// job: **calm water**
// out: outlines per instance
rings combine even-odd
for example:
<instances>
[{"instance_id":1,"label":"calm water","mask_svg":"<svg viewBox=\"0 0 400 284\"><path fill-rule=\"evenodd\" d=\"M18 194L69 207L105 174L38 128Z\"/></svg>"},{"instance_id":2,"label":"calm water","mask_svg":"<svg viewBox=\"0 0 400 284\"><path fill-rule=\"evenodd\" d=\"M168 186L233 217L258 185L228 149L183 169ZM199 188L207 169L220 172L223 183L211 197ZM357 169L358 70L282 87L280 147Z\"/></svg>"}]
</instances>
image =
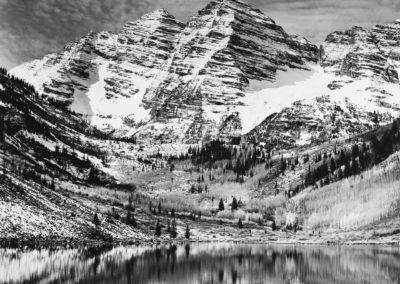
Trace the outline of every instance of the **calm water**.
<instances>
[{"instance_id":1,"label":"calm water","mask_svg":"<svg viewBox=\"0 0 400 284\"><path fill-rule=\"evenodd\" d=\"M400 283L400 247L336 247L282 246L219 244L192 244L192 245L152 247L126 247L102 249L40 250L23 251L19 250L0 250L0 283L186 283L314 283L371 283L375 284Z\"/></svg>"}]
</instances>

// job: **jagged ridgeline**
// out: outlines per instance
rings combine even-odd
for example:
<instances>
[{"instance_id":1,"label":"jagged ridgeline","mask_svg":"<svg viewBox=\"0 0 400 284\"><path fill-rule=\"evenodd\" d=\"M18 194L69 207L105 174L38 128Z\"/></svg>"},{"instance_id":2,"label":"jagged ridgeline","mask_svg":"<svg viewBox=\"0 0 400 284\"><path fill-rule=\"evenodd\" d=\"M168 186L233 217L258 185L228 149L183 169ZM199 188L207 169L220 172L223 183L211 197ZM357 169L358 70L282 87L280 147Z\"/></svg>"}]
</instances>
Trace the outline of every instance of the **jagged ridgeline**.
<instances>
[{"instance_id":1,"label":"jagged ridgeline","mask_svg":"<svg viewBox=\"0 0 400 284\"><path fill-rule=\"evenodd\" d=\"M184 25L166 11L161 9L146 15L134 22L126 24L119 33L90 33L79 40L66 46L63 51L23 65L12 71L35 85L41 94L51 98L71 109L88 116L92 124L107 130L117 130L117 135L135 135L143 140L155 137L162 141L177 140L196 141L224 136L239 136L244 129L242 111L247 92L251 89L251 81L274 82L278 73L292 69L309 70L309 63L316 63L318 59L318 48L303 38L289 35L274 20L241 1L220 1L211 2Z\"/></svg>"},{"instance_id":2,"label":"jagged ridgeline","mask_svg":"<svg viewBox=\"0 0 400 284\"><path fill-rule=\"evenodd\" d=\"M174 141L193 143L204 140L237 137L250 132L258 141L289 146L324 141L369 130L376 125L376 116L380 125L386 124L399 114L398 89L399 48L396 43L399 39L399 21L386 25L379 25L369 30L357 27L344 32L335 32L327 36L320 49L303 38L287 34L281 26L260 11L241 1L229 0L211 1L185 24L176 19L164 9L157 10L127 24L117 33L104 32L90 33L79 40L66 46L62 52L49 55L16 68L13 72L37 87L38 92L65 107L85 115L92 125L120 137L134 137L143 142L157 141L163 143Z\"/></svg>"},{"instance_id":3,"label":"jagged ridgeline","mask_svg":"<svg viewBox=\"0 0 400 284\"><path fill-rule=\"evenodd\" d=\"M4 191L0 197L2 212L15 208L27 223L43 227L46 235L66 236L124 240L131 238L147 240L151 237L197 236L204 239L243 235L236 233L244 228L250 230L246 238L261 238L268 234L276 238L287 238L286 233L275 229L303 229L307 239L313 230L341 230L343 224L355 230L384 218L395 223L398 210L397 199L399 142L398 117L400 113L399 73L400 67L400 21L374 27L368 30L356 27L344 32L333 32L319 48L301 37L290 35L273 20L248 4L234 0L212 1L184 24L162 8L127 24L118 32L92 32L65 47L63 51L19 66L9 74L2 68L0 72L0 166ZM16 235L11 224L6 222L7 230L0 230L0 237ZM16 201L13 208L8 202L13 197ZM29 235L29 226L20 230ZM366 218L363 210L371 207ZM190 231L192 223L199 228Z\"/></svg>"}]
</instances>

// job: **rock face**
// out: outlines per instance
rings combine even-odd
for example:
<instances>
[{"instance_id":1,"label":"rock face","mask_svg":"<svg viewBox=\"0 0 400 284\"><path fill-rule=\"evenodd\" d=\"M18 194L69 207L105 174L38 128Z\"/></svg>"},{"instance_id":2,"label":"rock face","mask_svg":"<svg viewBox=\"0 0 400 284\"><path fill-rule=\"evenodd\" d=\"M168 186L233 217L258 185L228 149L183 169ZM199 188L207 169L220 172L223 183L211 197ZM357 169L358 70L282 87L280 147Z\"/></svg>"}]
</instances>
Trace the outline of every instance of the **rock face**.
<instances>
[{"instance_id":1,"label":"rock face","mask_svg":"<svg viewBox=\"0 0 400 284\"><path fill-rule=\"evenodd\" d=\"M266 143L273 147L294 147L305 144L318 143L332 139L338 139L368 130L379 125L387 124L400 115L400 95L399 82L400 60L400 20L388 25L378 25L368 31L358 26L344 32L335 32L327 36L326 40L321 48L321 64L326 81L321 81L322 85L328 83L326 87L322 86L319 96L299 100L277 112L271 115L262 123L249 133L248 138L257 141ZM299 83L298 90L302 89Z\"/></svg>"},{"instance_id":2,"label":"rock face","mask_svg":"<svg viewBox=\"0 0 400 284\"><path fill-rule=\"evenodd\" d=\"M196 101L203 106L220 105L234 106L239 104L238 97L243 96L249 84L249 80L274 81L277 70L285 70L289 68L307 69L306 63L310 61L317 62L317 48L303 39L295 37L289 35L271 19L260 12L241 2L221 0L209 3L198 15L190 19L179 40L165 77L146 93L145 100L152 104L161 100L165 106L171 105L168 109L173 112L162 112L161 116L175 116L173 107L177 102L176 98L170 99L178 93L181 100L183 95L186 99Z\"/></svg>"},{"instance_id":3,"label":"rock face","mask_svg":"<svg viewBox=\"0 0 400 284\"><path fill-rule=\"evenodd\" d=\"M174 119L178 119L180 124L186 121L193 121L184 130L184 139L208 137L215 137L224 134L226 124L234 128L227 132L233 135L241 131L240 123L231 124L225 119L233 119L241 105L241 99L249 88L249 80L266 81L274 81L278 70L285 71L290 68L307 69L307 62L317 62L318 54L317 48L304 39L289 35L271 19L259 11L239 1L229 0L212 1L196 16L191 18L182 33L177 44L175 51L165 73L146 91L145 100L148 106L152 108L152 119L165 123ZM236 120L240 122L240 116Z\"/></svg>"},{"instance_id":4,"label":"rock face","mask_svg":"<svg viewBox=\"0 0 400 284\"><path fill-rule=\"evenodd\" d=\"M292 68L308 70L308 62L318 62L318 48L302 38L289 35L271 19L252 7L237 0L221 0L211 2L185 25L179 22L164 10L159 10L144 16L136 22L129 23L117 34L105 32L89 34L78 41L65 47L64 51L24 65L12 72L34 84L46 96L80 113L87 114L93 124L104 129L116 130L125 135L135 135L145 138L149 136L172 140L200 140L206 137L215 137L221 135L241 135L241 118L236 110L242 106L241 98L245 96L251 80L271 82L275 79L277 71L285 71Z\"/></svg>"},{"instance_id":5,"label":"rock face","mask_svg":"<svg viewBox=\"0 0 400 284\"><path fill-rule=\"evenodd\" d=\"M46 56L42 59L21 66L12 72L33 84L45 96L59 104L86 115L91 124L119 136L134 136L142 142L158 141L162 143L181 142L196 143L202 140L238 136L249 133L249 138L274 144L297 145L341 137L355 133L389 121L391 117L399 115L400 20L388 25L379 25L369 30L356 27L344 32L335 32L329 35L320 49L303 38L289 35L273 20L258 10L238 0L216 0L211 2L186 24L181 23L163 9L148 14L136 21L126 24L119 33L102 32L90 33L74 43L67 45L63 52Z\"/></svg>"},{"instance_id":6,"label":"rock face","mask_svg":"<svg viewBox=\"0 0 400 284\"><path fill-rule=\"evenodd\" d=\"M61 53L48 55L41 59L23 65L12 71L15 74L31 83L45 96L80 113L87 115L93 124L103 129L117 130L122 127L124 122L132 123L146 118L149 113L140 106L145 91L152 78L160 72L172 53L177 39L184 26L166 11L162 9L145 15L137 21L126 24L118 34L108 32L90 33L74 43L67 45Z\"/></svg>"},{"instance_id":7,"label":"rock face","mask_svg":"<svg viewBox=\"0 0 400 284\"><path fill-rule=\"evenodd\" d=\"M345 75L354 78L358 78L364 76L384 79L385 81L399 83L400 55L400 19L389 25L378 25L368 31L360 27L355 27L344 32L336 32L329 34L321 49L321 65L325 67L327 71L335 72L340 75Z\"/></svg>"}]
</instances>

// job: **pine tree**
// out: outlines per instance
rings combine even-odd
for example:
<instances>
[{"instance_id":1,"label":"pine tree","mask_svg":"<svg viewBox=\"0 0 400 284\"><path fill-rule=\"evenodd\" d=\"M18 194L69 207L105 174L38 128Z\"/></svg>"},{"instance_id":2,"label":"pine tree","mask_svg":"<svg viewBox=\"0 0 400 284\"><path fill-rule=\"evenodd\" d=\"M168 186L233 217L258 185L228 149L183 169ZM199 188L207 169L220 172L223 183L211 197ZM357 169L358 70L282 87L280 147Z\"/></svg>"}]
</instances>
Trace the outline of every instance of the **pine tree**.
<instances>
[{"instance_id":1,"label":"pine tree","mask_svg":"<svg viewBox=\"0 0 400 284\"><path fill-rule=\"evenodd\" d=\"M239 218L238 223L239 230L240 229L244 228L243 227L243 224L241 218Z\"/></svg>"},{"instance_id":2,"label":"pine tree","mask_svg":"<svg viewBox=\"0 0 400 284\"><path fill-rule=\"evenodd\" d=\"M360 154L359 148L357 144L356 144L352 146L352 155L353 159L354 159L359 156L359 152Z\"/></svg>"},{"instance_id":3,"label":"pine tree","mask_svg":"<svg viewBox=\"0 0 400 284\"><path fill-rule=\"evenodd\" d=\"M157 220L155 231L155 235L156 237L160 237L162 233L161 228L160 222L158 221Z\"/></svg>"},{"instance_id":4,"label":"pine tree","mask_svg":"<svg viewBox=\"0 0 400 284\"><path fill-rule=\"evenodd\" d=\"M190 232L189 225L186 226L185 238L188 239L190 238Z\"/></svg>"},{"instance_id":5,"label":"pine tree","mask_svg":"<svg viewBox=\"0 0 400 284\"><path fill-rule=\"evenodd\" d=\"M351 172L349 161L346 161L344 171L343 175L344 173L344 178L348 178L350 176Z\"/></svg>"},{"instance_id":6,"label":"pine tree","mask_svg":"<svg viewBox=\"0 0 400 284\"><path fill-rule=\"evenodd\" d=\"M98 216L97 213L95 213L93 219L93 223L97 228L99 226L101 222L100 221Z\"/></svg>"},{"instance_id":7,"label":"pine tree","mask_svg":"<svg viewBox=\"0 0 400 284\"><path fill-rule=\"evenodd\" d=\"M271 226L272 231L275 231L276 229L276 225L275 221L272 221L272 228Z\"/></svg>"},{"instance_id":8,"label":"pine tree","mask_svg":"<svg viewBox=\"0 0 400 284\"><path fill-rule=\"evenodd\" d=\"M222 198L221 197L219 204L219 211L224 211L224 203Z\"/></svg>"},{"instance_id":9,"label":"pine tree","mask_svg":"<svg viewBox=\"0 0 400 284\"><path fill-rule=\"evenodd\" d=\"M284 174L287 168L287 166L286 162L283 158L283 156L281 156L280 169L282 174Z\"/></svg>"},{"instance_id":10,"label":"pine tree","mask_svg":"<svg viewBox=\"0 0 400 284\"><path fill-rule=\"evenodd\" d=\"M5 136L4 115L5 114L0 114L0 143L4 141Z\"/></svg>"},{"instance_id":11,"label":"pine tree","mask_svg":"<svg viewBox=\"0 0 400 284\"><path fill-rule=\"evenodd\" d=\"M170 237L172 238L176 238L177 236L177 225L175 219L172 222L172 224L170 232Z\"/></svg>"},{"instance_id":12,"label":"pine tree","mask_svg":"<svg viewBox=\"0 0 400 284\"><path fill-rule=\"evenodd\" d=\"M232 211L239 209L238 208L238 203L236 198L234 196L232 203Z\"/></svg>"},{"instance_id":13,"label":"pine tree","mask_svg":"<svg viewBox=\"0 0 400 284\"><path fill-rule=\"evenodd\" d=\"M397 121L398 120L394 120L391 128L391 133L392 137L396 137L396 135L397 135L399 131L399 127Z\"/></svg>"},{"instance_id":14,"label":"pine tree","mask_svg":"<svg viewBox=\"0 0 400 284\"><path fill-rule=\"evenodd\" d=\"M135 219L134 215L132 215L130 211L128 211L126 219L126 223L131 226L136 227L137 227L137 223Z\"/></svg>"},{"instance_id":15,"label":"pine tree","mask_svg":"<svg viewBox=\"0 0 400 284\"><path fill-rule=\"evenodd\" d=\"M170 220L168 220L167 227L167 232L170 233L171 231Z\"/></svg>"},{"instance_id":16,"label":"pine tree","mask_svg":"<svg viewBox=\"0 0 400 284\"><path fill-rule=\"evenodd\" d=\"M90 183L98 183L99 181L99 172L96 168L92 167L91 167L89 171L88 177L87 181Z\"/></svg>"},{"instance_id":17,"label":"pine tree","mask_svg":"<svg viewBox=\"0 0 400 284\"><path fill-rule=\"evenodd\" d=\"M333 173L335 172L336 168L336 163L333 157L332 156L330 163L330 172Z\"/></svg>"},{"instance_id":18,"label":"pine tree","mask_svg":"<svg viewBox=\"0 0 400 284\"><path fill-rule=\"evenodd\" d=\"M353 175L357 175L359 172L359 168L357 160L354 157L351 164L351 174Z\"/></svg>"},{"instance_id":19,"label":"pine tree","mask_svg":"<svg viewBox=\"0 0 400 284\"><path fill-rule=\"evenodd\" d=\"M344 175L342 170L340 167L337 174L339 180L343 179Z\"/></svg>"}]
</instances>

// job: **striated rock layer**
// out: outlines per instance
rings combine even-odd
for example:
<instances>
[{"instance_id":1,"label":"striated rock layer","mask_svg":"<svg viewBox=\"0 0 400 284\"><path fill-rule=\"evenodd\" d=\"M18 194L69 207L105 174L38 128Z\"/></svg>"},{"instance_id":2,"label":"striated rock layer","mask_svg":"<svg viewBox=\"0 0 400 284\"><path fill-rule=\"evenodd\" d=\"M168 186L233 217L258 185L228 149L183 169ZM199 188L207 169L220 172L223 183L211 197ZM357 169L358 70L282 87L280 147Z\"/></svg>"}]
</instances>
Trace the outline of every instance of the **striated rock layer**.
<instances>
[{"instance_id":1,"label":"striated rock layer","mask_svg":"<svg viewBox=\"0 0 400 284\"><path fill-rule=\"evenodd\" d=\"M302 38L288 35L285 31L270 18L266 16L261 12L239 1L220 0L211 2L196 16L191 18L182 33L177 44L176 49L165 71L160 78L153 83L146 93L145 100L148 106L152 108L152 118L159 121L178 119L182 124L182 120L192 119L195 123L189 125L186 134L187 138L195 136L199 138L209 136L214 137L225 133L225 125L230 124L240 134L241 130L240 123L231 124L225 119L231 119L237 114L236 110L241 108L241 99L249 88L249 80L266 81L274 82L278 70L285 71L290 68L308 69L307 62L317 62L318 48Z\"/></svg>"},{"instance_id":2,"label":"striated rock layer","mask_svg":"<svg viewBox=\"0 0 400 284\"><path fill-rule=\"evenodd\" d=\"M87 116L93 125L119 136L133 136L146 143L157 141L162 143L183 142L195 143L204 140L237 136L249 133L251 139L276 144L295 145L327 140L353 134L387 122L393 117L400 114L399 72L400 68L400 21L385 25L379 25L369 30L357 27L344 32L333 32L319 49L305 39L287 34L275 21L249 5L237 0L216 0L211 2L186 24L181 23L163 9L145 15L137 21L126 24L119 33L102 32L90 33L74 43L67 45L63 51L23 65L12 72L24 78L37 87L40 92L51 100Z\"/></svg>"},{"instance_id":3,"label":"striated rock layer","mask_svg":"<svg viewBox=\"0 0 400 284\"><path fill-rule=\"evenodd\" d=\"M400 61L400 20L387 25L378 25L369 30L358 27L353 28L344 32L334 32L327 36L326 40L321 48L321 65L323 69L320 82L323 84L317 92L321 93L313 98L301 99L271 115L249 133L248 138L256 141L263 142L273 147L293 147L306 144L323 142L332 139L338 139L350 136L390 122L400 115L400 88L399 83ZM310 91L299 83L295 91L306 93Z\"/></svg>"},{"instance_id":4,"label":"striated rock layer","mask_svg":"<svg viewBox=\"0 0 400 284\"><path fill-rule=\"evenodd\" d=\"M337 73L339 75L345 75L354 78L358 78L364 76L368 77L381 78L388 82L399 83L400 55L400 19L393 23L386 25L378 25L369 30L364 29L360 27L355 27L344 32L335 32L328 35L325 42L321 48L321 64L328 71Z\"/></svg>"},{"instance_id":5,"label":"striated rock layer","mask_svg":"<svg viewBox=\"0 0 400 284\"><path fill-rule=\"evenodd\" d=\"M220 0L211 2L185 25L179 22L164 10L158 10L128 24L117 34L107 32L91 33L74 43L66 46L64 51L24 65L12 72L34 84L46 96L80 113L87 114L93 124L105 129L116 130L125 135L136 135L145 139L149 137L170 140L199 140L224 135L241 135L241 118L237 111L243 105L241 101L249 87L250 80L273 82L278 71L285 71L292 68L308 70L308 62L318 62L318 48L302 38L289 35L271 19L256 9L237 0Z\"/></svg>"},{"instance_id":6,"label":"striated rock layer","mask_svg":"<svg viewBox=\"0 0 400 284\"><path fill-rule=\"evenodd\" d=\"M15 74L30 82L45 96L58 103L66 106L79 113L85 114L96 125L103 129L118 130L124 126L147 119L148 111L141 107L143 95L150 82L161 70L171 55L179 34L184 29L184 24L178 21L165 10L161 9L143 16L140 20L126 24L118 34L108 32L90 33L79 40L66 46L62 52L46 56L42 59L25 64L12 71Z\"/></svg>"}]
</instances>

